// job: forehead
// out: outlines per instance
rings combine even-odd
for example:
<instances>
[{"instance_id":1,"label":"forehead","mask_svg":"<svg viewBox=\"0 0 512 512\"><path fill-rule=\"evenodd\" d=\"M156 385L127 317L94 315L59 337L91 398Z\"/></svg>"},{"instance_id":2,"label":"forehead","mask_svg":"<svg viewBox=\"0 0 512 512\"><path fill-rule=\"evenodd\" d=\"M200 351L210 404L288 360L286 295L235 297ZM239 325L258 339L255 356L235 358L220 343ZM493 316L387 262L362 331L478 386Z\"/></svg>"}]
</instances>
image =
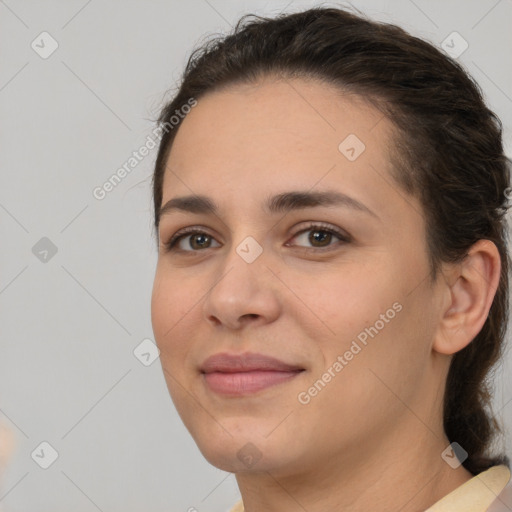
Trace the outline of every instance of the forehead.
<instances>
[{"instance_id":1,"label":"forehead","mask_svg":"<svg viewBox=\"0 0 512 512\"><path fill-rule=\"evenodd\" d=\"M391 122L380 112L359 96L345 93L332 85L309 79L276 79L266 78L255 84L237 84L205 95L184 119L178 131L168 158L163 185L163 202L177 195L220 193L231 200L237 197L241 204L248 204L258 198L268 197L268 190L282 190L336 187L357 197L363 195L376 207L388 207L386 195L383 191L383 179L390 171L389 149L393 131Z\"/></svg>"},{"instance_id":2,"label":"forehead","mask_svg":"<svg viewBox=\"0 0 512 512\"><path fill-rule=\"evenodd\" d=\"M391 126L381 113L359 96L345 93L332 85L309 79L273 79L268 77L255 84L236 84L208 94L198 100L198 104L186 117L179 129L171 151L171 158L176 163L187 160L201 161L213 155L217 158L246 160L245 165L250 165L250 159L264 160L266 155L274 161L289 149L288 158L313 156L317 158L323 153L325 158L340 157L338 146L349 134L358 138L365 144L367 150L374 152L387 146L384 141L391 133ZM374 131L378 124L380 129Z\"/></svg>"}]
</instances>

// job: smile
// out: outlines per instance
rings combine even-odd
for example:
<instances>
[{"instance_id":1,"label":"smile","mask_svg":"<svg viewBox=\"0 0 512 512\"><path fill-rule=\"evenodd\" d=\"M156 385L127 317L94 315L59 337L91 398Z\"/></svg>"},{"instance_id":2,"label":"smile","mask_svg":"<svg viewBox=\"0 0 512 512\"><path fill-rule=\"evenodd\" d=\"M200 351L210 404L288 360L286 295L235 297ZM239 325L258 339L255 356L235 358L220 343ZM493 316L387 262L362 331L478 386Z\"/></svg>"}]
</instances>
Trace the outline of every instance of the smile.
<instances>
[{"instance_id":1,"label":"smile","mask_svg":"<svg viewBox=\"0 0 512 512\"><path fill-rule=\"evenodd\" d=\"M230 372L229 373L221 372L214 372L202 374L207 385L212 391L221 394L235 396L239 396L254 393L281 383L290 381L304 370L279 371L257 370L252 371Z\"/></svg>"}]
</instances>

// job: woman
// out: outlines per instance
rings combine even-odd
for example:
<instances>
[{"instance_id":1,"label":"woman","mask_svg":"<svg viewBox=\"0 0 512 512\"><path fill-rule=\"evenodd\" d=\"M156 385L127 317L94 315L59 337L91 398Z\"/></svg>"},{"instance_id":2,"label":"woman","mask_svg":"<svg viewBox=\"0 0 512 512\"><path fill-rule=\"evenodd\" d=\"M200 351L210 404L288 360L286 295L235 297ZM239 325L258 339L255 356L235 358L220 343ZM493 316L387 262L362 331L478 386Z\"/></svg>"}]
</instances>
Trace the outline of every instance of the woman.
<instances>
[{"instance_id":1,"label":"woman","mask_svg":"<svg viewBox=\"0 0 512 512\"><path fill-rule=\"evenodd\" d=\"M461 67L432 46L391 25L376 23L337 8L315 8L273 19L241 19L233 34L207 44L190 57L179 91L159 116L162 135L154 176L154 204L159 253L152 299L152 323L169 392L181 417L205 458L217 468L235 473L242 498L232 511L371 511L512 510L505 487L510 478L508 457L488 453L498 427L488 408L490 398L485 378L502 353L508 312L508 259L505 239L509 173L502 146L500 120L485 106L478 88Z\"/></svg>"}]
</instances>

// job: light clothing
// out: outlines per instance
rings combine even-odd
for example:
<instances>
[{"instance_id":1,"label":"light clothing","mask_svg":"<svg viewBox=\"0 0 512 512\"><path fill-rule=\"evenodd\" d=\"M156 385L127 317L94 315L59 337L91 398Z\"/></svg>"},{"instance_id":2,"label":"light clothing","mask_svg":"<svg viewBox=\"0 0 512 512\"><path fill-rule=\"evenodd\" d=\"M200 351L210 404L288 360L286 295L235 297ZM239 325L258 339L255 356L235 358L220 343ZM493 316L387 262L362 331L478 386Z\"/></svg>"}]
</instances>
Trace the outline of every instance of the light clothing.
<instances>
[{"instance_id":1,"label":"light clothing","mask_svg":"<svg viewBox=\"0 0 512 512\"><path fill-rule=\"evenodd\" d=\"M507 466L502 465L492 467L469 480L451 492L426 510L425 512L512 512L512 488L511 473ZM229 512L244 512L243 502L240 499Z\"/></svg>"},{"instance_id":2,"label":"light clothing","mask_svg":"<svg viewBox=\"0 0 512 512\"><path fill-rule=\"evenodd\" d=\"M492 467L469 480L444 497L425 512L457 512L461 511L466 512L508 512L512 511L512 483L510 482L511 474L507 466L501 465Z\"/></svg>"}]
</instances>

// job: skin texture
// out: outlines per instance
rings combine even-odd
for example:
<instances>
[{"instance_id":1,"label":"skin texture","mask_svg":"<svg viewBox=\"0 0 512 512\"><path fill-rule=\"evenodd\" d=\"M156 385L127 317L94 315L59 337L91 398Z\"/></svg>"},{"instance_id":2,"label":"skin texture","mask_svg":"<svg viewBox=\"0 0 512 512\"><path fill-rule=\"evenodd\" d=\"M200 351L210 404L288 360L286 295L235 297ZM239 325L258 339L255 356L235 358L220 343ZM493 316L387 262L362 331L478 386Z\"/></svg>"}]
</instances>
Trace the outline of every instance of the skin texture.
<instances>
[{"instance_id":1,"label":"skin texture","mask_svg":"<svg viewBox=\"0 0 512 512\"><path fill-rule=\"evenodd\" d=\"M470 343L484 323L498 283L500 264L497 248L489 241L479 241L462 264L444 266L435 283L430 283L423 209L416 198L406 194L391 177L388 150L393 132L391 123L362 99L313 80L266 78L256 84L231 86L202 97L180 127L167 163L162 204L175 197L193 194L207 195L219 205L218 214L195 214L176 210L162 216L159 228L160 246L152 299L152 323L169 392L184 423L206 459L218 468L235 473L246 511L414 511L424 510L473 476L461 466L453 470L440 455L449 444L442 427L442 398L451 355ZM199 368L206 358L219 352L242 353L259 352L300 366L306 370L289 381L244 397L224 397L208 389ZM374 215L345 206L316 207L270 215L262 209L268 196L293 190L342 192L363 203ZM373 326L395 303L402 307L360 350L306 405L297 396L311 387L366 328ZM315 243L308 222L320 222L349 235L349 242L337 239ZM164 245L179 229L195 225L208 236L199 245L193 235L181 239L176 252L166 252ZM365 143L365 150L352 162L337 147L351 133ZM264 250L256 260L248 264L235 250L250 235ZM239 454L254 454L251 463Z\"/></svg>"}]
</instances>

